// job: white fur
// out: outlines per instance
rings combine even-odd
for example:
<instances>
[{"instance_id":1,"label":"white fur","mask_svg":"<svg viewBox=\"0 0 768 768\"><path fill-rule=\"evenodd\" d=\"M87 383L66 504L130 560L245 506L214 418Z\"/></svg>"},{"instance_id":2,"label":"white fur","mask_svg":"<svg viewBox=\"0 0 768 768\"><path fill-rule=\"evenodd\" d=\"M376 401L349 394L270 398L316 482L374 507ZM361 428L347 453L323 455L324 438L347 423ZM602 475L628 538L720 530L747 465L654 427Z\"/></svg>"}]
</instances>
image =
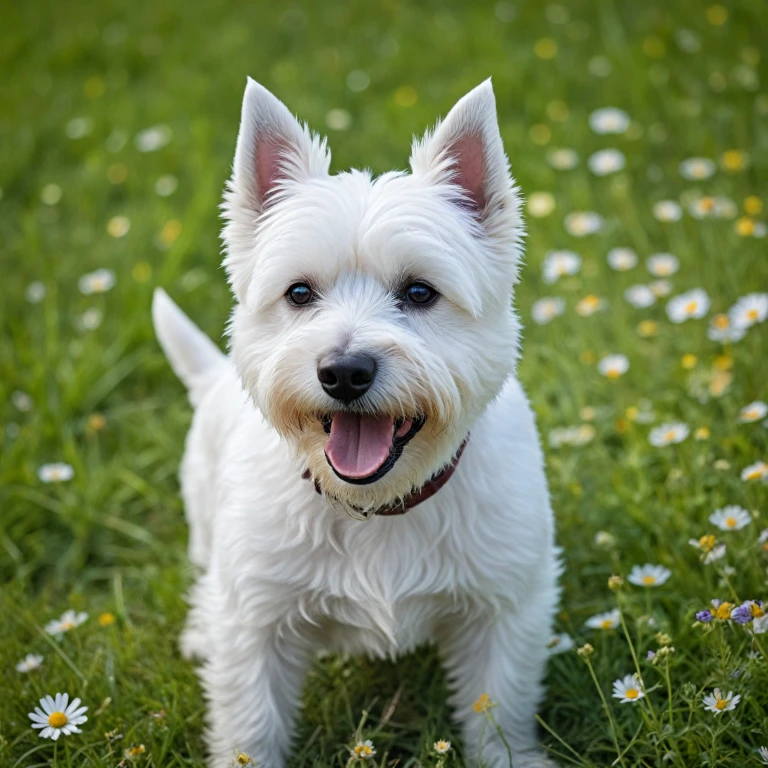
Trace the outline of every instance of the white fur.
<instances>
[{"instance_id":1,"label":"white fur","mask_svg":"<svg viewBox=\"0 0 768 768\"><path fill-rule=\"evenodd\" d=\"M213 768L229 766L235 750L248 752L262 768L280 768L288 753L305 672L318 648L390 657L436 641L449 673L468 760L507 766L507 750L492 728L479 745L483 719L470 706L484 692L499 704L493 713L513 751L516 767L549 764L536 750L535 713L541 694L559 572L546 479L533 415L514 373L520 330L512 305L523 232L518 198L499 136L492 87L487 81L464 97L436 129L414 143L410 173L390 173L376 179L361 170L329 176L326 143L311 135L272 94L248 81L233 174L225 199L225 263L237 302L231 321L231 359L220 358L164 293L157 294L153 314L159 337L196 408L182 467L182 489L191 531L190 558L201 570L182 644L185 653L204 659L201 674L209 706L209 744ZM388 474L371 485L349 485L330 471L323 450L327 437L317 416L338 407L316 380L317 360L334 349L374 354L380 366L372 389L349 407L393 417L426 414L426 423ZM343 509L379 507L405 496L448 462L468 432L472 434L454 476L437 495L401 516L352 519ZM408 278L429 281L441 294L434 307L404 311L393 295ZM284 299L288 286L310 280L319 297L314 305L296 309ZM306 468L319 481L326 497L300 476Z\"/></svg>"}]
</instances>

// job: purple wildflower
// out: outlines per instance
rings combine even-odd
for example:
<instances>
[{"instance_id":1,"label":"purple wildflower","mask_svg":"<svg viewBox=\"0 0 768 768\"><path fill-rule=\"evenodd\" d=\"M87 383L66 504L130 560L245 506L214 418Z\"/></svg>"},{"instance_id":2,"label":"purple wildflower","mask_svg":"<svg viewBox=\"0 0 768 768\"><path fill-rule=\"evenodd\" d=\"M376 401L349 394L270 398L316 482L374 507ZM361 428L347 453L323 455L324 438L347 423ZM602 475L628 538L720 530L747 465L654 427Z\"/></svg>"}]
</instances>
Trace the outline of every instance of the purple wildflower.
<instances>
[{"instance_id":1,"label":"purple wildflower","mask_svg":"<svg viewBox=\"0 0 768 768\"><path fill-rule=\"evenodd\" d=\"M652 650L648 650L647 653L647 660L651 660L656 656L656 652Z\"/></svg>"},{"instance_id":2,"label":"purple wildflower","mask_svg":"<svg viewBox=\"0 0 768 768\"><path fill-rule=\"evenodd\" d=\"M696 613L695 616L698 621L703 623L707 623L711 622L713 618L713 613L709 610L703 610Z\"/></svg>"},{"instance_id":3,"label":"purple wildflower","mask_svg":"<svg viewBox=\"0 0 768 768\"><path fill-rule=\"evenodd\" d=\"M751 607L751 601L748 601L732 610L730 618L740 624L749 624L753 619Z\"/></svg>"}]
</instances>

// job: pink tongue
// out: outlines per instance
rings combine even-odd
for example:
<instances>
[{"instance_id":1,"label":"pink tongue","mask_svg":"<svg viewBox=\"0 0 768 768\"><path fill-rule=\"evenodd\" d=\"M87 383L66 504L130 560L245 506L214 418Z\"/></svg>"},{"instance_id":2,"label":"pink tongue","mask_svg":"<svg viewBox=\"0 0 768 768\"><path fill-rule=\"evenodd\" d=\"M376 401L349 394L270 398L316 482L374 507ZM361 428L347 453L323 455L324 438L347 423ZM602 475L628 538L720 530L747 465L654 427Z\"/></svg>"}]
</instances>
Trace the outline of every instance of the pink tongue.
<instances>
[{"instance_id":1,"label":"pink tongue","mask_svg":"<svg viewBox=\"0 0 768 768\"><path fill-rule=\"evenodd\" d=\"M325 454L332 466L339 474L352 479L363 479L375 473L388 459L393 441L394 424L391 418L384 416L377 417L346 412L337 412L333 417L331 425L330 436L325 448Z\"/></svg>"}]
</instances>

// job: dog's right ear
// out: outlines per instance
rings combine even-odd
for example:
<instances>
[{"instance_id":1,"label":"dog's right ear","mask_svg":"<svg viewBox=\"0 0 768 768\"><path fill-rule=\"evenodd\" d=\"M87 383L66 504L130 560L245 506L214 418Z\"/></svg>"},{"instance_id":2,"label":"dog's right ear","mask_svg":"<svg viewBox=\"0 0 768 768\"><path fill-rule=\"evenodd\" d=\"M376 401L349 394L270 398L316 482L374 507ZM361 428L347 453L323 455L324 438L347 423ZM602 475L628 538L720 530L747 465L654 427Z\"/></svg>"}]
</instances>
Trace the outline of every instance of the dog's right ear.
<instances>
[{"instance_id":1,"label":"dog's right ear","mask_svg":"<svg viewBox=\"0 0 768 768\"><path fill-rule=\"evenodd\" d=\"M258 214L283 190L286 182L301 181L309 177L328 174L330 158L324 139L315 136L291 114L285 105L263 86L248 78L243 100L241 120L236 148L231 188L240 198L238 202Z\"/></svg>"},{"instance_id":2,"label":"dog's right ear","mask_svg":"<svg viewBox=\"0 0 768 768\"><path fill-rule=\"evenodd\" d=\"M257 223L262 213L282 196L289 195L291 186L313 177L328 176L330 156L325 140L313 134L293 116L284 104L265 88L248 77L243 101L241 122L237 142L232 176L224 195L223 216L226 222L222 235L226 250L224 264L237 299L243 304L254 266L253 253Z\"/></svg>"}]
</instances>

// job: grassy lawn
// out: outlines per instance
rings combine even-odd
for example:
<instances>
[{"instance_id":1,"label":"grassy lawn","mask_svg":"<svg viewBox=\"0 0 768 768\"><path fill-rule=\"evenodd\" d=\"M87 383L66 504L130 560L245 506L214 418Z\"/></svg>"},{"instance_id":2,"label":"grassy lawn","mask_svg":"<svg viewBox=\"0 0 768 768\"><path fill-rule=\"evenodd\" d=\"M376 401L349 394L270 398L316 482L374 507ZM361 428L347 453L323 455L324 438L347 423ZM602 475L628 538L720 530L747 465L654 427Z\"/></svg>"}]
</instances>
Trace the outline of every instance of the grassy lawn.
<instances>
[{"instance_id":1,"label":"grassy lawn","mask_svg":"<svg viewBox=\"0 0 768 768\"><path fill-rule=\"evenodd\" d=\"M132 746L140 766L204 766L202 697L192 666L181 659L176 646L191 577L176 475L191 408L153 338L149 311L152 289L162 285L209 334L220 340L231 302L220 263L218 204L231 162L246 74L262 82L311 125L329 135L334 167L405 168L412 134L420 133L472 86L492 75L505 147L528 202L527 262L516 301L526 327L520 374L538 413L566 568L558 630L573 639L575 648L552 656L541 738L561 764L585 766L759 766L768 737L768 620L733 621L727 605L705 625L695 619L716 598L733 604L768 599L768 465L768 423L755 401L768 400L767 324L737 308L730 319L751 327L743 333L724 317L742 296L768 289L765 229L768 216L768 13L762 0L678 1L350 2L294 3L159 0L133 3L38 0L5 5L0 36L0 266L0 767L117 766ZM292 766L345 766L356 738L372 738L380 766L438 765L431 744L440 737L454 742L445 765L465 763L445 702L445 682L433 651L428 648L395 664L334 657L318 659L308 682ZM40 738L26 717L42 696L59 691L80 697L90 710L81 732L54 742ZM640 670L647 695L625 703L612 696L613 681ZM647 562L670 570L654 587L628 581L632 568ZM58 638L44 628L69 608L90 617ZM41 467L57 461L72 467L72 479L45 483ZM621 623L606 629L585 627L588 618L620 607ZM715 714L703 705L715 688L740 696ZM28 654L43 655L41 667L25 673L15 667ZM707 293L671 304L670 299L698 287ZM624 110L607 118L593 112L607 106ZM744 337L732 342L712 340L718 333ZM106 278L81 278L99 269L110 270ZM713 519L715 509L741 507Z\"/></svg>"}]
</instances>

